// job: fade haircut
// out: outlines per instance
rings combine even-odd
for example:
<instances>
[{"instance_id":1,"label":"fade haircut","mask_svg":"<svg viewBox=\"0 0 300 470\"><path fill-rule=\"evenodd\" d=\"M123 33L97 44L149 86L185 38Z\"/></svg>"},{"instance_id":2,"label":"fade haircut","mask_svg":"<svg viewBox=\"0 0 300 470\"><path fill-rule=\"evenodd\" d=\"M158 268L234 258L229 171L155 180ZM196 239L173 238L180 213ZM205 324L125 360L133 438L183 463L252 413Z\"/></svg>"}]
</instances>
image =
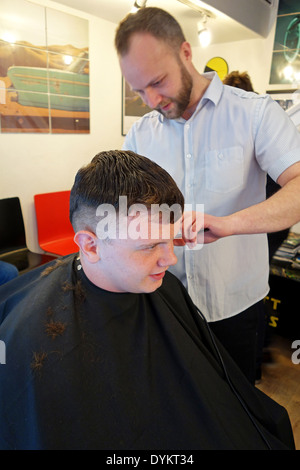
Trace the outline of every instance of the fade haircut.
<instances>
[{"instance_id":1,"label":"fade haircut","mask_svg":"<svg viewBox=\"0 0 300 470\"><path fill-rule=\"evenodd\" d=\"M148 33L156 38L165 42L176 52L178 52L182 43L186 41L184 34L180 26L173 16L172 16L166 11L156 7L145 7L140 9L135 13L130 13L120 22L116 31L115 40L115 45L118 55L122 57L128 53L130 46L130 39L134 33Z\"/></svg>"},{"instance_id":2,"label":"fade haircut","mask_svg":"<svg viewBox=\"0 0 300 470\"><path fill-rule=\"evenodd\" d=\"M128 209L134 204L142 204L149 210L152 204L165 205L170 207L174 204L179 205L183 214L184 207L184 198L176 183L167 171L151 160L131 151L111 150L98 153L89 164L83 167L77 172L70 196L70 220L74 229L75 233L80 230L88 230L95 233L97 224L96 211L100 204L111 204L118 213L119 208L119 196L126 196Z\"/></svg>"}]
</instances>

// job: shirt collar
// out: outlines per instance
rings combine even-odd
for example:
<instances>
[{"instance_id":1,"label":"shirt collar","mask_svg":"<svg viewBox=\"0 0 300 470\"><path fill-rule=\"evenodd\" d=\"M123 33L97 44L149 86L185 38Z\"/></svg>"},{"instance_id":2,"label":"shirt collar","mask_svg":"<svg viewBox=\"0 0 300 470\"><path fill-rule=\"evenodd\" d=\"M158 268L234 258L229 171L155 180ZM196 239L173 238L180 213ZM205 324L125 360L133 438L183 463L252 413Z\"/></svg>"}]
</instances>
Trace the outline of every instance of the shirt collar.
<instances>
[{"instance_id":1,"label":"shirt collar","mask_svg":"<svg viewBox=\"0 0 300 470\"><path fill-rule=\"evenodd\" d=\"M202 74L204 77L211 81L210 85L209 85L197 106L204 100L210 100L216 105L217 105L221 97L222 92L224 86L217 73L215 72L207 72Z\"/></svg>"},{"instance_id":2,"label":"shirt collar","mask_svg":"<svg viewBox=\"0 0 300 470\"><path fill-rule=\"evenodd\" d=\"M207 73L200 74L212 82L209 85L199 102L193 115L195 115L200 108L202 107L204 100L208 100L212 101L216 106L220 99L223 89L223 84L216 72L205 72ZM176 121L185 123L187 121L181 117L174 120ZM160 121L163 122L165 118L162 114L157 112L159 116Z\"/></svg>"}]
</instances>

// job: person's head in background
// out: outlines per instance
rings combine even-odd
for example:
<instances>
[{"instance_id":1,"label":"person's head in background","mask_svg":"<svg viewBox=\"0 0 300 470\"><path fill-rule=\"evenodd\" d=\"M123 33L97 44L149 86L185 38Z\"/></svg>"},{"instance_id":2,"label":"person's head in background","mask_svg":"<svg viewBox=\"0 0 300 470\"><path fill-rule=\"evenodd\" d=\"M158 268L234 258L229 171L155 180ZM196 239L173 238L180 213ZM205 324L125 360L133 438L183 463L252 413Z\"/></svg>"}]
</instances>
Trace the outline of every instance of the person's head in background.
<instances>
[{"instance_id":1,"label":"person's head in background","mask_svg":"<svg viewBox=\"0 0 300 470\"><path fill-rule=\"evenodd\" d=\"M177 262L174 252L173 241L179 228L184 208L184 198L171 176L157 164L147 158L130 151L113 150L101 152L94 157L90 163L79 170L75 178L70 197L70 219L75 232L74 240L79 246L82 267L89 280L97 286L109 291L118 292L152 292L161 286L166 269Z\"/></svg>"},{"instance_id":2,"label":"person's head in background","mask_svg":"<svg viewBox=\"0 0 300 470\"><path fill-rule=\"evenodd\" d=\"M225 84L233 87L240 88L246 91L250 91L254 92L253 86L250 78L247 72L232 71L232 72L227 75L223 80L224 85Z\"/></svg>"}]
</instances>

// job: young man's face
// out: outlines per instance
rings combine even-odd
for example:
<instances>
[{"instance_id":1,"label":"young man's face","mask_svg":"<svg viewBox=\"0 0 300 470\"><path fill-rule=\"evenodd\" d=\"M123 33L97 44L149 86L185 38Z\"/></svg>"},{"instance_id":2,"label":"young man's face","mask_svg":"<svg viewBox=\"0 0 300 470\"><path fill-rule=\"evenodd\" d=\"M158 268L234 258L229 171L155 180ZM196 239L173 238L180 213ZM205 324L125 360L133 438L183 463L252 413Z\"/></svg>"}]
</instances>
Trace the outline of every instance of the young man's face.
<instances>
[{"instance_id":1,"label":"young man's face","mask_svg":"<svg viewBox=\"0 0 300 470\"><path fill-rule=\"evenodd\" d=\"M114 292L151 293L161 286L166 270L178 261L174 253L173 241L180 227L180 221L173 224L152 223L150 216L141 220L137 230L132 230L127 239L105 240L99 240L100 254L100 259L98 263L98 277L93 282L102 288ZM136 238L137 233L143 234L143 238Z\"/></svg>"},{"instance_id":2,"label":"young man's face","mask_svg":"<svg viewBox=\"0 0 300 470\"><path fill-rule=\"evenodd\" d=\"M165 42L158 40L149 34L143 33L144 34L137 33L132 37L130 48L128 53L120 58L120 65L124 78L134 91L138 92L143 100L149 107L157 110L170 119L174 119L180 117L187 108L190 102L192 87L192 78L179 57L175 53Z\"/></svg>"}]
</instances>

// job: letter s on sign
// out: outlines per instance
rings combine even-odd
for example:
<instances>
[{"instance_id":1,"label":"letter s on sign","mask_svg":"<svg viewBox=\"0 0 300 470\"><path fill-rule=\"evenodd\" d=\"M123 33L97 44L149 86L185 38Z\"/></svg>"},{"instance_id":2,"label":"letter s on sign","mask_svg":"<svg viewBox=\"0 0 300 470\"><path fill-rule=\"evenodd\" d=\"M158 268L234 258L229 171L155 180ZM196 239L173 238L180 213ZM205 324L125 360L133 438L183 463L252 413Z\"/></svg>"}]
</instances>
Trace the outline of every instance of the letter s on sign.
<instances>
[{"instance_id":1,"label":"letter s on sign","mask_svg":"<svg viewBox=\"0 0 300 470\"><path fill-rule=\"evenodd\" d=\"M296 349L293 353L291 357L292 362L295 364L299 364L300 362L300 340L294 340L291 346L292 349ZM297 349L295 348L299 348Z\"/></svg>"}]
</instances>

